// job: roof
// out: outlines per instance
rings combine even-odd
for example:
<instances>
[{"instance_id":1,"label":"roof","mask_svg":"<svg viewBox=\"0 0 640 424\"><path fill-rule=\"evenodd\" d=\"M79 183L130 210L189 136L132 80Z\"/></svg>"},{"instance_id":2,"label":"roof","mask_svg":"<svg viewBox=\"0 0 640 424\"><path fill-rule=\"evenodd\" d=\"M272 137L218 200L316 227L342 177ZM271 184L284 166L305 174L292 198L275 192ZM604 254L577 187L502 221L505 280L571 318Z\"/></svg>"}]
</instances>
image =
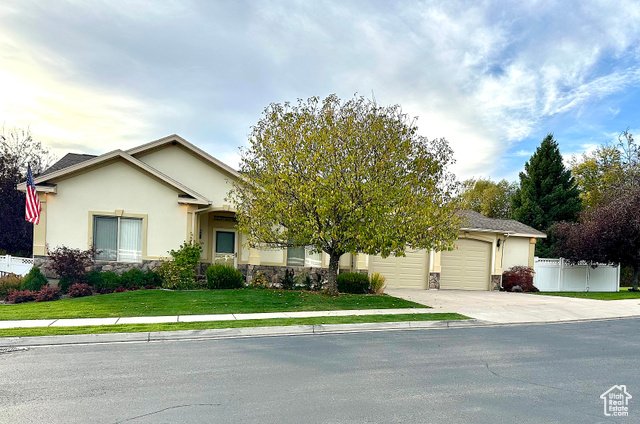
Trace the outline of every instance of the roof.
<instances>
[{"instance_id":1,"label":"roof","mask_svg":"<svg viewBox=\"0 0 640 424\"><path fill-rule=\"evenodd\" d=\"M116 158L120 158L171 186L178 191L186 194L188 196L178 196L179 202L202 205L210 205L211 201L184 185L121 150L116 150L96 157L95 156L58 170L52 171L33 178L37 191L45 191L45 188L51 180L109 161ZM17 186L18 190L22 191L26 191L26 183L24 182Z\"/></svg>"},{"instance_id":2,"label":"roof","mask_svg":"<svg viewBox=\"0 0 640 424\"><path fill-rule=\"evenodd\" d=\"M546 238L546 234L516 220L512 219L506 219L488 218L475 211L469 210L462 210L458 213L463 219L463 223L462 230L469 230L495 232L499 232L514 236L521 236L541 238Z\"/></svg>"},{"instance_id":3,"label":"roof","mask_svg":"<svg viewBox=\"0 0 640 424\"><path fill-rule=\"evenodd\" d=\"M63 157L37 176L43 176L77 164L93 158L98 157L96 155L82 154L72 153L68 153Z\"/></svg>"}]
</instances>

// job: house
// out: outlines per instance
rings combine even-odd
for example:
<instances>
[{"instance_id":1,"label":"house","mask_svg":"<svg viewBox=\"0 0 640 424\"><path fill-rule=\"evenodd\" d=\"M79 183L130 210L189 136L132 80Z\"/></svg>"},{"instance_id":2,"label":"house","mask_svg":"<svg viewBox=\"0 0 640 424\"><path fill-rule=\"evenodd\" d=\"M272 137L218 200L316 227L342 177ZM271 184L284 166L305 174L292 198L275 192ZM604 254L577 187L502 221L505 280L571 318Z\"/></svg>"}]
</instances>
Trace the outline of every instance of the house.
<instances>
[{"instance_id":1,"label":"house","mask_svg":"<svg viewBox=\"0 0 640 424\"><path fill-rule=\"evenodd\" d=\"M203 246L202 264L223 263L237 267L249 275L258 270L267 274L281 271L285 267L320 269L328 267L328 256L304 248L288 249L248 249L244 235L236 232L234 208L226 199L234 181L242 178L238 172L177 135L172 135L125 151L117 150L98 156L69 153L34 180L42 208L40 224L34 227L33 252L37 265L47 262L47 247L65 246L84 249L95 247L99 252L96 258L96 266L103 270L122 270L134 267L144 269L155 268L171 249L176 249L186 240L194 239ZM515 221L490 219L474 212L466 211L468 224L461 231L456 250L449 252L408 252L406 257L389 257L345 254L340 261L340 269L361 272L379 272L386 276L390 287L451 288L489 290L499 284L502 269L514 265L532 265L535 240L546 235ZM26 191L24 183L17 188Z\"/></svg>"}]
</instances>

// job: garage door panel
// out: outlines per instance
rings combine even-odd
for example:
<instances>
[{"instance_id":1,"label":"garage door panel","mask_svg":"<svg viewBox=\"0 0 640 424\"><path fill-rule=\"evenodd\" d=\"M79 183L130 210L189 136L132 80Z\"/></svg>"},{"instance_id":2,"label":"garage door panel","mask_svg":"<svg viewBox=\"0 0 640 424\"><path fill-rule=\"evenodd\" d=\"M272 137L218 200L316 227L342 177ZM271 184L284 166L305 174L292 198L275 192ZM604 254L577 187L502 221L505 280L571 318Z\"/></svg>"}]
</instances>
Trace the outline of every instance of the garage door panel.
<instances>
[{"instance_id":1,"label":"garage door panel","mask_svg":"<svg viewBox=\"0 0 640 424\"><path fill-rule=\"evenodd\" d=\"M442 252L441 257L441 266L440 289L446 289L481 290L488 290L489 286L489 281L491 245L490 243L469 239L460 239L456 241L458 249L447 252Z\"/></svg>"},{"instance_id":2,"label":"garage door panel","mask_svg":"<svg viewBox=\"0 0 640 424\"><path fill-rule=\"evenodd\" d=\"M370 258L370 270L372 274L377 272L386 277L387 281L387 287L394 288L416 288L425 289L427 286L427 269L428 265L427 260L427 251L407 251L405 257L399 257L391 256L384 258L378 255Z\"/></svg>"}]
</instances>

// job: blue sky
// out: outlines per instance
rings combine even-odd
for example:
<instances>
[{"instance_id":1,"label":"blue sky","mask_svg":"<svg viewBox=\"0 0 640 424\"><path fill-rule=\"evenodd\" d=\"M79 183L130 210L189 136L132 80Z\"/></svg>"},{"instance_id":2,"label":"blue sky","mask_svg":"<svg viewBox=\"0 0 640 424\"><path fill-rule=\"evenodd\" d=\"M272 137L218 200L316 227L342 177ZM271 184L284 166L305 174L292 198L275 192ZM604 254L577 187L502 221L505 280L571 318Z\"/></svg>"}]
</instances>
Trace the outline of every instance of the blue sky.
<instances>
[{"instance_id":1,"label":"blue sky","mask_svg":"<svg viewBox=\"0 0 640 424\"><path fill-rule=\"evenodd\" d=\"M417 117L421 134L430 138L445 137L453 147L457 162L453 170L461 179L481 176L514 180L546 133L553 132L564 155L578 154L616 138L623 129L640 130L640 3L636 1L315 1L52 1L4 0L0 5L0 121L7 126L31 126L32 132L60 156L68 152L102 153L118 148L129 148L175 132L236 168L239 160L238 147L247 145L247 135L269 102L281 102L336 93L344 99L356 93L375 97L379 104L401 104L406 112Z\"/></svg>"}]
</instances>

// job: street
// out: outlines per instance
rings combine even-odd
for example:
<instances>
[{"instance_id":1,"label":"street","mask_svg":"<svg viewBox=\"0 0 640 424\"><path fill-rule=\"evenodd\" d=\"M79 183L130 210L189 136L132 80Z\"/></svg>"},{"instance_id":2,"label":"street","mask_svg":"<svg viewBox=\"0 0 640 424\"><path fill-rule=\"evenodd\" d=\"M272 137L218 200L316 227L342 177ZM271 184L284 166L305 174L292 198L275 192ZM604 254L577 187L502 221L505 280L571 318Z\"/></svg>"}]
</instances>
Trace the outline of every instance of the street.
<instances>
[{"instance_id":1,"label":"street","mask_svg":"<svg viewBox=\"0 0 640 424\"><path fill-rule=\"evenodd\" d=\"M567 423L634 422L640 421L639 319L561 324L378 332L145 343L131 343L41 347L0 354L0 423L334 423L352 422L375 423ZM605 417L600 395L615 385L625 385L632 397L627 418Z\"/></svg>"}]
</instances>

